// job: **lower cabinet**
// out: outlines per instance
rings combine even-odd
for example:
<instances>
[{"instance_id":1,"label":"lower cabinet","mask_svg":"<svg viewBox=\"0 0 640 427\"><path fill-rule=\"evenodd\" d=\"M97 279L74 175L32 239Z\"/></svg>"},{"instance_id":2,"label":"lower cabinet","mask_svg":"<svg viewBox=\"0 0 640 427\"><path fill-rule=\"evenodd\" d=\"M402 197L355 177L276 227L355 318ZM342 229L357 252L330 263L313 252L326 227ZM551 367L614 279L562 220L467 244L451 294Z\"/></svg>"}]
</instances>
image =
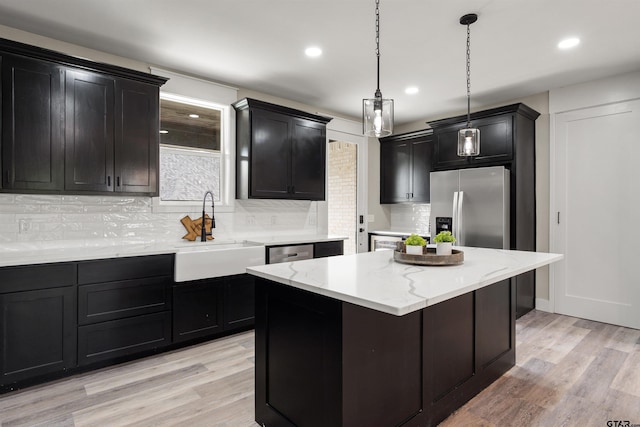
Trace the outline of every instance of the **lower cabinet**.
<instances>
[{"instance_id":1,"label":"lower cabinet","mask_svg":"<svg viewBox=\"0 0 640 427\"><path fill-rule=\"evenodd\" d=\"M241 275L225 278L224 291L224 308L223 312L224 330L230 330L239 329L253 326L255 322L255 281L253 276L246 274Z\"/></svg>"},{"instance_id":2,"label":"lower cabinet","mask_svg":"<svg viewBox=\"0 0 640 427\"><path fill-rule=\"evenodd\" d=\"M19 292L0 295L0 316L2 320L0 330L0 340L2 349L0 357L0 365L1 375L0 384L4 385L31 378L65 371L76 366L76 309L75 286Z\"/></svg>"},{"instance_id":3,"label":"lower cabinet","mask_svg":"<svg viewBox=\"0 0 640 427\"><path fill-rule=\"evenodd\" d=\"M254 277L246 274L182 283L174 282L174 256L170 254L21 266L0 268L0 392L7 391L64 376L66 371L76 372L123 361L154 352L179 346L191 340L211 338L251 328L254 324L255 298Z\"/></svg>"},{"instance_id":4,"label":"lower cabinet","mask_svg":"<svg viewBox=\"0 0 640 427\"><path fill-rule=\"evenodd\" d=\"M167 346L171 343L171 320L170 311L151 314L98 323L78 328L78 364L82 366L101 361L105 361Z\"/></svg>"},{"instance_id":5,"label":"lower cabinet","mask_svg":"<svg viewBox=\"0 0 640 427\"><path fill-rule=\"evenodd\" d=\"M98 362L113 361L139 353L163 348L171 344L171 287L173 283L173 255L155 255L149 256L133 257L87 261L78 263L78 358L78 365L83 366Z\"/></svg>"},{"instance_id":6,"label":"lower cabinet","mask_svg":"<svg viewBox=\"0 0 640 427\"><path fill-rule=\"evenodd\" d=\"M175 343L214 334L223 331L223 289L224 279L205 279L177 284L173 287L173 337Z\"/></svg>"},{"instance_id":7,"label":"lower cabinet","mask_svg":"<svg viewBox=\"0 0 640 427\"><path fill-rule=\"evenodd\" d=\"M11 389L16 382L58 374L76 366L76 265L72 263L54 263L52 264L32 265L0 268L0 386L4 389Z\"/></svg>"},{"instance_id":8,"label":"lower cabinet","mask_svg":"<svg viewBox=\"0 0 640 427\"><path fill-rule=\"evenodd\" d=\"M344 255L344 243L343 239L338 241L318 242L314 243L314 258L319 258L333 256Z\"/></svg>"},{"instance_id":9,"label":"lower cabinet","mask_svg":"<svg viewBox=\"0 0 640 427\"><path fill-rule=\"evenodd\" d=\"M178 283L173 286L173 342L180 342L214 335L226 332L253 326L255 314L254 315L255 294L253 277L246 274L240 275Z\"/></svg>"}]
</instances>

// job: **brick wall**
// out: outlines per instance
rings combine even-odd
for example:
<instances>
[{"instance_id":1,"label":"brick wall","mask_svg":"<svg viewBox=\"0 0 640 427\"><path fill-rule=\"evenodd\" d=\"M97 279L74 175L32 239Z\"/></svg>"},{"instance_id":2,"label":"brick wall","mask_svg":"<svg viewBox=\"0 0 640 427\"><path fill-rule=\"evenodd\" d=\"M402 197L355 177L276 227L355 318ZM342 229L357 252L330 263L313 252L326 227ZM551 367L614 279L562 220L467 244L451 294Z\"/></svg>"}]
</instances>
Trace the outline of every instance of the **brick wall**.
<instances>
[{"instance_id":1,"label":"brick wall","mask_svg":"<svg viewBox=\"0 0 640 427\"><path fill-rule=\"evenodd\" d=\"M329 145L328 154L328 187L327 191L328 199L328 230L330 234L340 235L349 237L344 244L344 254L356 254L357 201L357 145L333 140Z\"/></svg>"}]
</instances>

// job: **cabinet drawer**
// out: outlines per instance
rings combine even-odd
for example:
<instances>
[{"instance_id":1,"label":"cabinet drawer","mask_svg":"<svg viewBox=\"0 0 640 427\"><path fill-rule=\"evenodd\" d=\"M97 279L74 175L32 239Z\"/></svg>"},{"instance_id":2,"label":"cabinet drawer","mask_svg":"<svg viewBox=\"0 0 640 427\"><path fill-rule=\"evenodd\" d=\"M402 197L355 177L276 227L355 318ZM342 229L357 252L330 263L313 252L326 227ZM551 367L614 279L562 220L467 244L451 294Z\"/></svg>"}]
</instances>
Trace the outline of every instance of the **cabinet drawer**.
<instances>
[{"instance_id":1,"label":"cabinet drawer","mask_svg":"<svg viewBox=\"0 0 640 427\"><path fill-rule=\"evenodd\" d=\"M71 286L76 283L76 263L55 263L53 264L43 264L23 266L7 267L0 268L0 294L5 293L53 288L60 287Z\"/></svg>"},{"instance_id":2,"label":"cabinet drawer","mask_svg":"<svg viewBox=\"0 0 640 427\"><path fill-rule=\"evenodd\" d=\"M343 255L344 251L343 249L344 243L341 239L340 241L322 242L314 243L314 258L328 257L330 256Z\"/></svg>"},{"instance_id":3,"label":"cabinet drawer","mask_svg":"<svg viewBox=\"0 0 640 427\"><path fill-rule=\"evenodd\" d=\"M95 284L78 286L78 324L83 325L169 310L171 304L170 293L170 287L173 282L170 276Z\"/></svg>"},{"instance_id":4,"label":"cabinet drawer","mask_svg":"<svg viewBox=\"0 0 640 427\"><path fill-rule=\"evenodd\" d=\"M94 325L80 326L78 330L78 364L82 366L99 361L103 361L165 346L171 343L171 312L163 312L130 318L99 323Z\"/></svg>"},{"instance_id":5,"label":"cabinet drawer","mask_svg":"<svg viewBox=\"0 0 640 427\"><path fill-rule=\"evenodd\" d=\"M92 261L85 261L78 264L78 284L85 284L118 281L141 278L164 276L173 276L174 272L174 254L159 255L121 258L113 259L104 259Z\"/></svg>"}]
</instances>

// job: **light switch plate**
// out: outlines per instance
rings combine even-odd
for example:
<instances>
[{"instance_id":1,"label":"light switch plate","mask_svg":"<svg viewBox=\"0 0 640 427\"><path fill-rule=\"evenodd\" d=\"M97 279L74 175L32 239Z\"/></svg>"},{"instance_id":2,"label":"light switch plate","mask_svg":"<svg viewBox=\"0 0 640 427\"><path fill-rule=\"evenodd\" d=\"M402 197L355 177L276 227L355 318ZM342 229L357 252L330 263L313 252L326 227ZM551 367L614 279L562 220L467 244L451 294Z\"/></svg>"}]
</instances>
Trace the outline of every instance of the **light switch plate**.
<instances>
[{"instance_id":1,"label":"light switch plate","mask_svg":"<svg viewBox=\"0 0 640 427\"><path fill-rule=\"evenodd\" d=\"M368 214L367 217L367 222L369 222L370 223L375 221L374 216L373 214Z\"/></svg>"}]
</instances>

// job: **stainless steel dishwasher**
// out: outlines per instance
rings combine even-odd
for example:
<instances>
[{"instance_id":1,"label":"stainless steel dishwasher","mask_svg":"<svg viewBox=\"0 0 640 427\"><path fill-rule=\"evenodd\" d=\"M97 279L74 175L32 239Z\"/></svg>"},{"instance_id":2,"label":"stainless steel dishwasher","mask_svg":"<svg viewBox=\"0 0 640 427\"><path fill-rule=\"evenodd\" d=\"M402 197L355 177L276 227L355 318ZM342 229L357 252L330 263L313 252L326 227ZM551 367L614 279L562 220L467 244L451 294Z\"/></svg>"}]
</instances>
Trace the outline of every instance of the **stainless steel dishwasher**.
<instances>
[{"instance_id":1,"label":"stainless steel dishwasher","mask_svg":"<svg viewBox=\"0 0 640 427\"><path fill-rule=\"evenodd\" d=\"M273 247L269 247L267 260L269 264L287 262L310 259L314 258L314 253L313 244L303 244L301 245L296 245Z\"/></svg>"}]
</instances>

